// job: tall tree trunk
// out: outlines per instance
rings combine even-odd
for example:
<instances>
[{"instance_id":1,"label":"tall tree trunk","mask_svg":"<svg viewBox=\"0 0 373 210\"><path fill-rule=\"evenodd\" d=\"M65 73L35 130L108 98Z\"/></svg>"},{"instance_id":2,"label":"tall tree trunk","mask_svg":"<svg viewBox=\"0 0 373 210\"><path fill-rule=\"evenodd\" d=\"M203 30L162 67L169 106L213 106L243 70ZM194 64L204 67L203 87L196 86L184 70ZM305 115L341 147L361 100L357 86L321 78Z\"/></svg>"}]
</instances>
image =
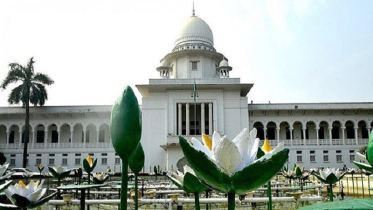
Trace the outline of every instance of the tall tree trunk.
<instances>
[{"instance_id":1,"label":"tall tree trunk","mask_svg":"<svg viewBox=\"0 0 373 210\"><path fill-rule=\"evenodd\" d=\"M27 151L29 136L29 105L30 89L30 85L28 80L26 83L26 112L25 123L25 127L24 142L23 162L23 168L26 168L27 158Z\"/></svg>"}]
</instances>

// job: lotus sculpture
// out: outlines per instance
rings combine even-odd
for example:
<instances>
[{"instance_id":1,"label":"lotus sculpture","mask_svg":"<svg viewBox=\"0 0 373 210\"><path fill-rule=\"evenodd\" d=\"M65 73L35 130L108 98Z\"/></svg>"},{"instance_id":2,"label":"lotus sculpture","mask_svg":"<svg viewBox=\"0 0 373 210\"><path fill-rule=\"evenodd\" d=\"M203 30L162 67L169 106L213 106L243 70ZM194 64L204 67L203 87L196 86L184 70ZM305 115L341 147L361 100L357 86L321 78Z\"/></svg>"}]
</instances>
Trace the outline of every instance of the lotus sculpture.
<instances>
[{"instance_id":1,"label":"lotus sculpture","mask_svg":"<svg viewBox=\"0 0 373 210\"><path fill-rule=\"evenodd\" d=\"M58 180L57 186L60 186L61 184L61 179L63 179L67 177L70 174L71 170L66 168L66 167L59 166L57 167L47 167L49 168L49 172L53 175L52 176ZM57 194L57 198L59 199L61 198L60 194L60 190L58 188Z\"/></svg>"},{"instance_id":2,"label":"lotus sculpture","mask_svg":"<svg viewBox=\"0 0 373 210\"><path fill-rule=\"evenodd\" d=\"M200 182L193 170L188 165L184 165L183 169L184 173L179 171L175 172L170 172L167 176L179 189L183 190L188 193L193 193L195 198L195 206L196 210L200 210L199 199L199 194L205 191L209 188Z\"/></svg>"},{"instance_id":3,"label":"lotus sculpture","mask_svg":"<svg viewBox=\"0 0 373 210\"><path fill-rule=\"evenodd\" d=\"M259 139L255 137L258 131L254 128L250 133L248 129L244 129L232 140L225 136L221 137L219 133L214 132L211 140L207 135L203 135L203 143L193 137L190 142L181 136L179 138L180 145L185 156L198 178L205 184L211 188L228 194L228 209L231 210L235 209L235 194L244 194L263 185L275 175L284 165L288 158L289 150L284 148L281 144L270 151L265 153L262 157L257 158L257 154L259 146Z\"/></svg>"},{"instance_id":4,"label":"lotus sculpture","mask_svg":"<svg viewBox=\"0 0 373 210\"><path fill-rule=\"evenodd\" d=\"M43 198L47 190L43 188L42 187L44 180L41 183L32 181L26 186L22 181L14 185L10 185L6 191L5 189L5 192L6 196L10 199L13 204L20 208L35 208L45 203L55 196L56 192L48 196Z\"/></svg>"},{"instance_id":5,"label":"lotus sculpture","mask_svg":"<svg viewBox=\"0 0 373 210\"><path fill-rule=\"evenodd\" d=\"M319 174L315 173L317 172L313 172L311 173L315 176L322 182L329 185L330 189L330 201L333 201L333 189L332 185L334 184L343 178L346 173L347 172L343 172L339 171L339 169L332 168L328 168L324 170L319 170Z\"/></svg>"},{"instance_id":6,"label":"lotus sculpture","mask_svg":"<svg viewBox=\"0 0 373 210\"><path fill-rule=\"evenodd\" d=\"M102 172L103 173L97 173L93 174L92 179L93 183L96 184L103 184L109 177L109 175Z\"/></svg>"}]
</instances>

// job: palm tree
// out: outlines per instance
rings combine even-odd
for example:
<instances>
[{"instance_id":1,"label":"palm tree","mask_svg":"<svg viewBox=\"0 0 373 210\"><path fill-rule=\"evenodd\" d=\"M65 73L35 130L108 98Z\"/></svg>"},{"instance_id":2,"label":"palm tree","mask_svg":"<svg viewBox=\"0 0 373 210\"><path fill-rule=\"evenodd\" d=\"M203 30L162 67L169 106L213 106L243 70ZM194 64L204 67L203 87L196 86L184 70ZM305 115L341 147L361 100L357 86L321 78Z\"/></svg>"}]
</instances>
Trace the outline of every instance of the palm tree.
<instances>
[{"instance_id":1,"label":"palm tree","mask_svg":"<svg viewBox=\"0 0 373 210\"><path fill-rule=\"evenodd\" d=\"M26 107L25 130L24 139L23 137L24 144L23 163L23 167L26 168L27 154L27 146L29 139L29 105L30 101L34 106L38 105L43 106L45 102L48 98L46 89L45 89L44 85L50 85L55 82L47 75L39 73L34 73L34 67L33 65L35 62L32 57L26 66L22 66L17 63L9 63L10 69L7 75L0 87L4 90L11 83L16 83L20 82L21 84L10 91L8 102L11 104L17 104L22 102L23 107Z\"/></svg>"}]
</instances>

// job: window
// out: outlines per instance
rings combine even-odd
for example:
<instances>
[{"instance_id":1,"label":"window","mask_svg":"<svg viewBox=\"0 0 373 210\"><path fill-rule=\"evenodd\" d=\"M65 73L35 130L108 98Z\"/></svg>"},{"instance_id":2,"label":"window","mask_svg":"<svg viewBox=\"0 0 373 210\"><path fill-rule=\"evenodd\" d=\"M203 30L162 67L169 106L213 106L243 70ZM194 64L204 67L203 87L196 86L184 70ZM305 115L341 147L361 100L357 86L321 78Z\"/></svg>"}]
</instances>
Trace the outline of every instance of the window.
<instances>
[{"instance_id":1,"label":"window","mask_svg":"<svg viewBox=\"0 0 373 210\"><path fill-rule=\"evenodd\" d=\"M193 61L191 62L192 70L198 70L197 66L199 66L197 64L199 63L197 61Z\"/></svg>"},{"instance_id":2,"label":"window","mask_svg":"<svg viewBox=\"0 0 373 210\"><path fill-rule=\"evenodd\" d=\"M37 166L41 164L41 159L36 159L36 164Z\"/></svg>"},{"instance_id":3,"label":"window","mask_svg":"<svg viewBox=\"0 0 373 210\"><path fill-rule=\"evenodd\" d=\"M54 165L54 159L50 158L52 159L49 159L49 165Z\"/></svg>"},{"instance_id":4,"label":"window","mask_svg":"<svg viewBox=\"0 0 373 210\"><path fill-rule=\"evenodd\" d=\"M107 164L107 158L102 158L101 160L101 164Z\"/></svg>"},{"instance_id":5,"label":"window","mask_svg":"<svg viewBox=\"0 0 373 210\"><path fill-rule=\"evenodd\" d=\"M329 151L325 150L324 149L323 154L328 154L328 152Z\"/></svg>"},{"instance_id":6,"label":"window","mask_svg":"<svg viewBox=\"0 0 373 210\"><path fill-rule=\"evenodd\" d=\"M329 162L329 156L328 155L324 155L323 158L324 163L325 162Z\"/></svg>"},{"instance_id":7,"label":"window","mask_svg":"<svg viewBox=\"0 0 373 210\"><path fill-rule=\"evenodd\" d=\"M15 166L15 159L10 159L10 166Z\"/></svg>"},{"instance_id":8,"label":"window","mask_svg":"<svg viewBox=\"0 0 373 210\"><path fill-rule=\"evenodd\" d=\"M342 157L342 155L336 155L336 161L339 162L343 162Z\"/></svg>"},{"instance_id":9,"label":"window","mask_svg":"<svg viewBox=\"0 0 373 210\"><path fill-rule=\"evenodd\" d=\"M297 154L302 154L302 151L296 151Z\"/></svg>"},{"instance_id":10,"label":"window","mask_svg":"<svg viewBox=\"0 0 373 210\"><path fill-rule=\"evenodd\" d=\"M107 153L102 153L101 156L107 156Z\"/></svg>"},{"instance_id":11,"label":"window","mask_svg":"<svg viewBox=\"0 0 373 210\"><path fill-rule=\"evenodd\" d=\"M349 150L349 153L355 153L355 150Z\"/></svg>"},{"instance_id":12,"label":"window","mask_svg":"<svg viewBox=\"0 0 373 210\"><path fill-rule=\"evenodd\" d=\"M350 155L350 162L356 161L355 160L355 155Z\"/></svg>"},{"instance_id":13,"label":"window","mask_svg":"<svg viewBox=\"0 0 373 210\"><path fill-rule=\"evenodd\" d=\"M115 158L115 164L120 164L121 163L121 159L119 158Z\"/></svg>"},{"instance_id":14,"label":"window","mask_svg":"<svg viewBox=\"0 0 373 210\"><path fill-rule=\"evenodd\" d=\"M61 156L68 156L68 154L64 154Z\"/></svg>"},{"instance_id":15,"label":"window","mask_svg":"<svg viewBox=\"0 0 373 210\"><path fill-rule=\"evenodd\" d=\"M67 158L63 158L62 161L62 165L67 165Z\"/></svg>"},{"instance_id":16,"label":"window","mask_svg":"<svg viewBox=\"0 0 373 210\"><path fill-rule=\"evenodd\" d=\"M302 162L302 156L298 155L297 158L297 162Z\"/></svg>"},{"instance_id":17,"label":"window","mask_svg":"<svg viewBox=\"0 0 373 210\"><path fill-rule=\"evenodd\" d=\"M75 154L75 156L82 156L80 155L82 154L79 153Z\"/></svg>"},{"instance_id":18,"label":"window","mask_svg":"<svg viewBox=\"0 0 373 210\"><path fill-rule=\"evenodd\" d=\"M310 162L316 162L315 159L315 155L310 155Z\"/></svg>"},{"instance_id":19,"label":"window","mask_svg":"<svg viewBox=\"0 0 373 210\"><path fill-rule=\"evenodd\" d=\"M56 155L54 154L49 154L50 157L54 157Z\"/></svg>"},{"instance_id":20,"label":"window","mask_svg":"<svg viewBox=\"0 0 373 210\"><path fill-rule=\"evenodd\" d=\"M36 154L37 157L41 157L43 155L41 154Z\"/></svg>"},{"instance_id":21,"label":"window","mask_svg":"<svg viewBox=\"0 0 373 210\"><path fill-rule=\"evenodd\" d=\"M310 154L315 154L315 152L316 151L312 150L311 149Z\"/></svg>"},{"instance_id":22,"label":"window","mask_svg":"<svg viewBox=\"0 0 373 210\"><path fill-rule=\"evenodd\" d=\"M341 150L336 150L336 153L339 154L341 153Z\"/></svg>"},{"instance_id":23,"label":"window","mask_svg":"<svg viewBox=\"0 0 373 210\"><path fill-rule=\"evenodd\" d=\"M80 165L81 163L80 164L81 160L80 158L75 158L75 165Z\"/></svg>"}]
</instances>

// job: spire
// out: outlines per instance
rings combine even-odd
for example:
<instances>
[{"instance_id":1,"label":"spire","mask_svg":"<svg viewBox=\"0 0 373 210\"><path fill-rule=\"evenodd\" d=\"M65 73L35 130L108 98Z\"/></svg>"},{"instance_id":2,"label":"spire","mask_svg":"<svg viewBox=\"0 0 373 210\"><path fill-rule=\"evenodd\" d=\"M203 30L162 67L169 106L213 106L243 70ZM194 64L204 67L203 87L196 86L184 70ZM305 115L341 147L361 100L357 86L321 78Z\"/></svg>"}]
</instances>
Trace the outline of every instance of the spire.
<instances>
[{"instance_id":1,"label":"spire","mask_svg":"<svg viewBox=\"0 0 373 210\"><path fill-rule=\"evenodd\" d=\"M192 16L195 16L194 1L193 0L193 5Z\"/></svg>"}]
</instances>

